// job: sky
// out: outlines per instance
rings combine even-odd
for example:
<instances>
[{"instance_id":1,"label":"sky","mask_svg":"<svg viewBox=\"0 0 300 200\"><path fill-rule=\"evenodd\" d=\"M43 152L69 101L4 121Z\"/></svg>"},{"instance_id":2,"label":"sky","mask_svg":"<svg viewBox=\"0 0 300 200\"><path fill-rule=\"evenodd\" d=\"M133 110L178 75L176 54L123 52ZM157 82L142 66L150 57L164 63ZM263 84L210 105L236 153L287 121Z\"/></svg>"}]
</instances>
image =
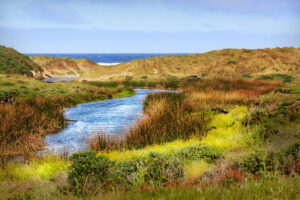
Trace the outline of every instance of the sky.
<instances>
[{"instance_id":1,"label":"sky","mask_svg":"<svg viewBox=\"0 0 300 200\"><path fill-rule=\"evenodd\" d=\"M11 47L23 53L200 53L216 49L231 48L252 48L295 47L300 47L300 0L0 0L0 45Z\"/></svg>"}]
</instances>

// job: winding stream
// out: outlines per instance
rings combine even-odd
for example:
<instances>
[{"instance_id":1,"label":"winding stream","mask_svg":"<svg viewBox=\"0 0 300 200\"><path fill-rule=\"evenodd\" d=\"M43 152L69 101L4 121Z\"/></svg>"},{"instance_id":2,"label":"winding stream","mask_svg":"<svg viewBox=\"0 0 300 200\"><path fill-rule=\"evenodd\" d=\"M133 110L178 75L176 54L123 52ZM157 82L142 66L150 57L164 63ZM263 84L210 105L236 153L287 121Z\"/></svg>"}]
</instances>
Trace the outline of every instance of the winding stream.
<instances>
[{"instance_id":1,"label":"winding stream","mask_svg":"<svg viewBox=\"0 0 300 200\"><path fill-rule=\"evenodd\" d=\"M75 107L66 108L65 115L66 119L72 120L66 128L57 134L53 135L48 135L45 140L48 145L45 149L54 152L66 152L73 153L84 149L86 138L97 131L103 131L109 134L120 134L121 130L125 129L137 119L142 116L143 105L143 101L147 95L150 93L166 91L167 90L143 89L135 89L137 95L130 97L120 98L88 103L80 104Z\"/></svg>"}]
</instances>

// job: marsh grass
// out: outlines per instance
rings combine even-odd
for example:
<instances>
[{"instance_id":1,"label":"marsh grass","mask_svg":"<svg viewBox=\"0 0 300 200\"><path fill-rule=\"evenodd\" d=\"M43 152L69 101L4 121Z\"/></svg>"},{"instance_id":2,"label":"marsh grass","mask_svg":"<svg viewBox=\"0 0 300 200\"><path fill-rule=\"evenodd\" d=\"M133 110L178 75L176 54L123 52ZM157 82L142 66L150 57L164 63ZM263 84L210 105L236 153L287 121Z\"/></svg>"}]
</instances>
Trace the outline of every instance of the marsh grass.
<instances>
[{"instance_id":1,"label":"marsh grass","mask_svg":"<svg viewBox=\"0 0 300 200\"><path fill-rule=\"evenodd\" d=\"M64 108L66 106L71 105L70 99L66 98L52 98L48 99L43 97L37 97L33 98L26 98L18 99L15 104L0 104L0 119L1 123L0 130L0 143L1 155L0 159L2 163L14 157L19 156L26 158L32 157L36 151L40 150L44 144L43 140L43 136L50 133L54 133L67 125L67 124L63 116Z\"/></svg>"}]
</instances>

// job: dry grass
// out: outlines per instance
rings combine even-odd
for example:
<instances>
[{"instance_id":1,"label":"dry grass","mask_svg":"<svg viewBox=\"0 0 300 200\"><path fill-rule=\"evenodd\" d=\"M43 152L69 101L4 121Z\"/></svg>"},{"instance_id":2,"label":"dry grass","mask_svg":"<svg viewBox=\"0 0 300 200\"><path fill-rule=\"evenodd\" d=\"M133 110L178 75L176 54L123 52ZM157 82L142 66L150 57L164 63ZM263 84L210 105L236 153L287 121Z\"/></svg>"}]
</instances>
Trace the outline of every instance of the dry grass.
<instances>
[{"instance_id":1,"label":"dry grass","mask_svg":"<svg viewBox=\"0 0 300 200\"><path fill-rule=\"evenodd\" d=\"M182 83L184 88L184 92L188 94L190 104L192 104L194 109L198 108L209 107L221 107L227 104L233 104L231 105L240 104L249 104L255 101L259 96L274 90L274 89L283 85L277 82L263 81L251 80L235 78L213 78L211 79L206 79L199 81L187 81Z\"/></svg>"},{"instance_id":2,"label":"dry grass","mask_svg":"<svg viewBox=\"0 0 300 200\"><path fill-rule=\"evenodd\" d=\"M80 73L94 69L95 69L100 66L99 65L91 61L86 59L66 58L61 58L42 56L39 56L35 57L31 57L32 62L33 61L43 68L45 74L49 75L53 77L69 77L80 76Z\"/></svg>"},{"instance_id":3,"label":"dry grass","mask_svg":"<svg viewBox=\"0 0 300 200\"><path fill-rule=\"evenodd\" d=\"M258 49L254 50L240 49L227 49L211 51L206 53L181 56L174 56L156 57L137 60L110 67L100 67L94 70L88 71L83 73L79 80L99 80L103 81L114 80L123 80L127 76L132 76L136 80L142 79L143 76L147 75L149 80L152 79L164 79L169 76L176 76L181 78L186 76L208 74L208 77L222 76L227 77L240 77L244 74L249 74L255 77L263 74L282 73L289 74L300 73L300 62L299 57L300 53L300 49L292 48L275 48L273 49Z\"/></svg>"},{"instance_id":4,"label":"dry grass","mask_svg":"<svg viewBox=\"0 0 300 200\"><path fill-rule=\"evenodd\" d=\"M48 99L41 97L36 97L32 99L20 99L14 104L0 104L0 120L1 124L0 129L0 162L4 163L8 160L17 156L21 156L24 158L32 157L38 149L39 150L44 145L43 138L46 134L53 133L62 128L66 125L63 117L64 107L68 99L64 98L54 98Z\"/></svg>"}]
</instances>

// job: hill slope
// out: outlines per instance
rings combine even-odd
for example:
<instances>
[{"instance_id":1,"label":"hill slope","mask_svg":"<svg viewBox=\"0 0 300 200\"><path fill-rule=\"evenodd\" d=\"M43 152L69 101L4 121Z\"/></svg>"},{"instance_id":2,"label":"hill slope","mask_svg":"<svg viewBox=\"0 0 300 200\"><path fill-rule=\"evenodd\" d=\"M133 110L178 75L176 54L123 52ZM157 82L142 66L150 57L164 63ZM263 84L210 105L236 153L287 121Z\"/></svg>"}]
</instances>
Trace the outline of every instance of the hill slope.
<instances>
[{"instance_id":1,"label":"hill slope","mask_svg":"<svg viewBox=\"0 0 300 200\"><path fill-rule=\"evenodd\" d=\"M43 71L41 67L37 64L32 61L29 57L22 54L11 48L9 48L0 45L0 73L9 74L23 74L30 77L34 77L40 76Z\"/></svg>"},{"instance_id":2,"label":"hill slope","mask_svg":"<svg viewBox=\"0 0 300 200\"><path fill-rule=\"evenodd\" d=\"M242 76L243 74L256 75L279 73L300 73L300 48L274 48L272 49L258 49L254 50L244 49L227 49L211 51L206 53L181 56L177 56L155 57L143 59L108 67L100 66L95 70L83 73L79 80L99 80L103 81L108 80L122 80L127 76L133 76L134 79L139 79L143 76L148 76L149 79L163 79L169 76L183 77L192 75L225 76Z\"/></svg>"},{"instance_id":3,"label":"hill slope","mask_svg":"<svg viewBox=\"0 0 300 200\"><path fill-rule=\"evenodd\" d=\"M87 71L98 68L100 66L99 65L87 59L64 58L42 56L39 56L35 57L31 57L32 62L33 61L42 67L44 71L45 75L47 75L53 77L70 77L79 76L82 72Z\"/></svg>"}]
</instances>

